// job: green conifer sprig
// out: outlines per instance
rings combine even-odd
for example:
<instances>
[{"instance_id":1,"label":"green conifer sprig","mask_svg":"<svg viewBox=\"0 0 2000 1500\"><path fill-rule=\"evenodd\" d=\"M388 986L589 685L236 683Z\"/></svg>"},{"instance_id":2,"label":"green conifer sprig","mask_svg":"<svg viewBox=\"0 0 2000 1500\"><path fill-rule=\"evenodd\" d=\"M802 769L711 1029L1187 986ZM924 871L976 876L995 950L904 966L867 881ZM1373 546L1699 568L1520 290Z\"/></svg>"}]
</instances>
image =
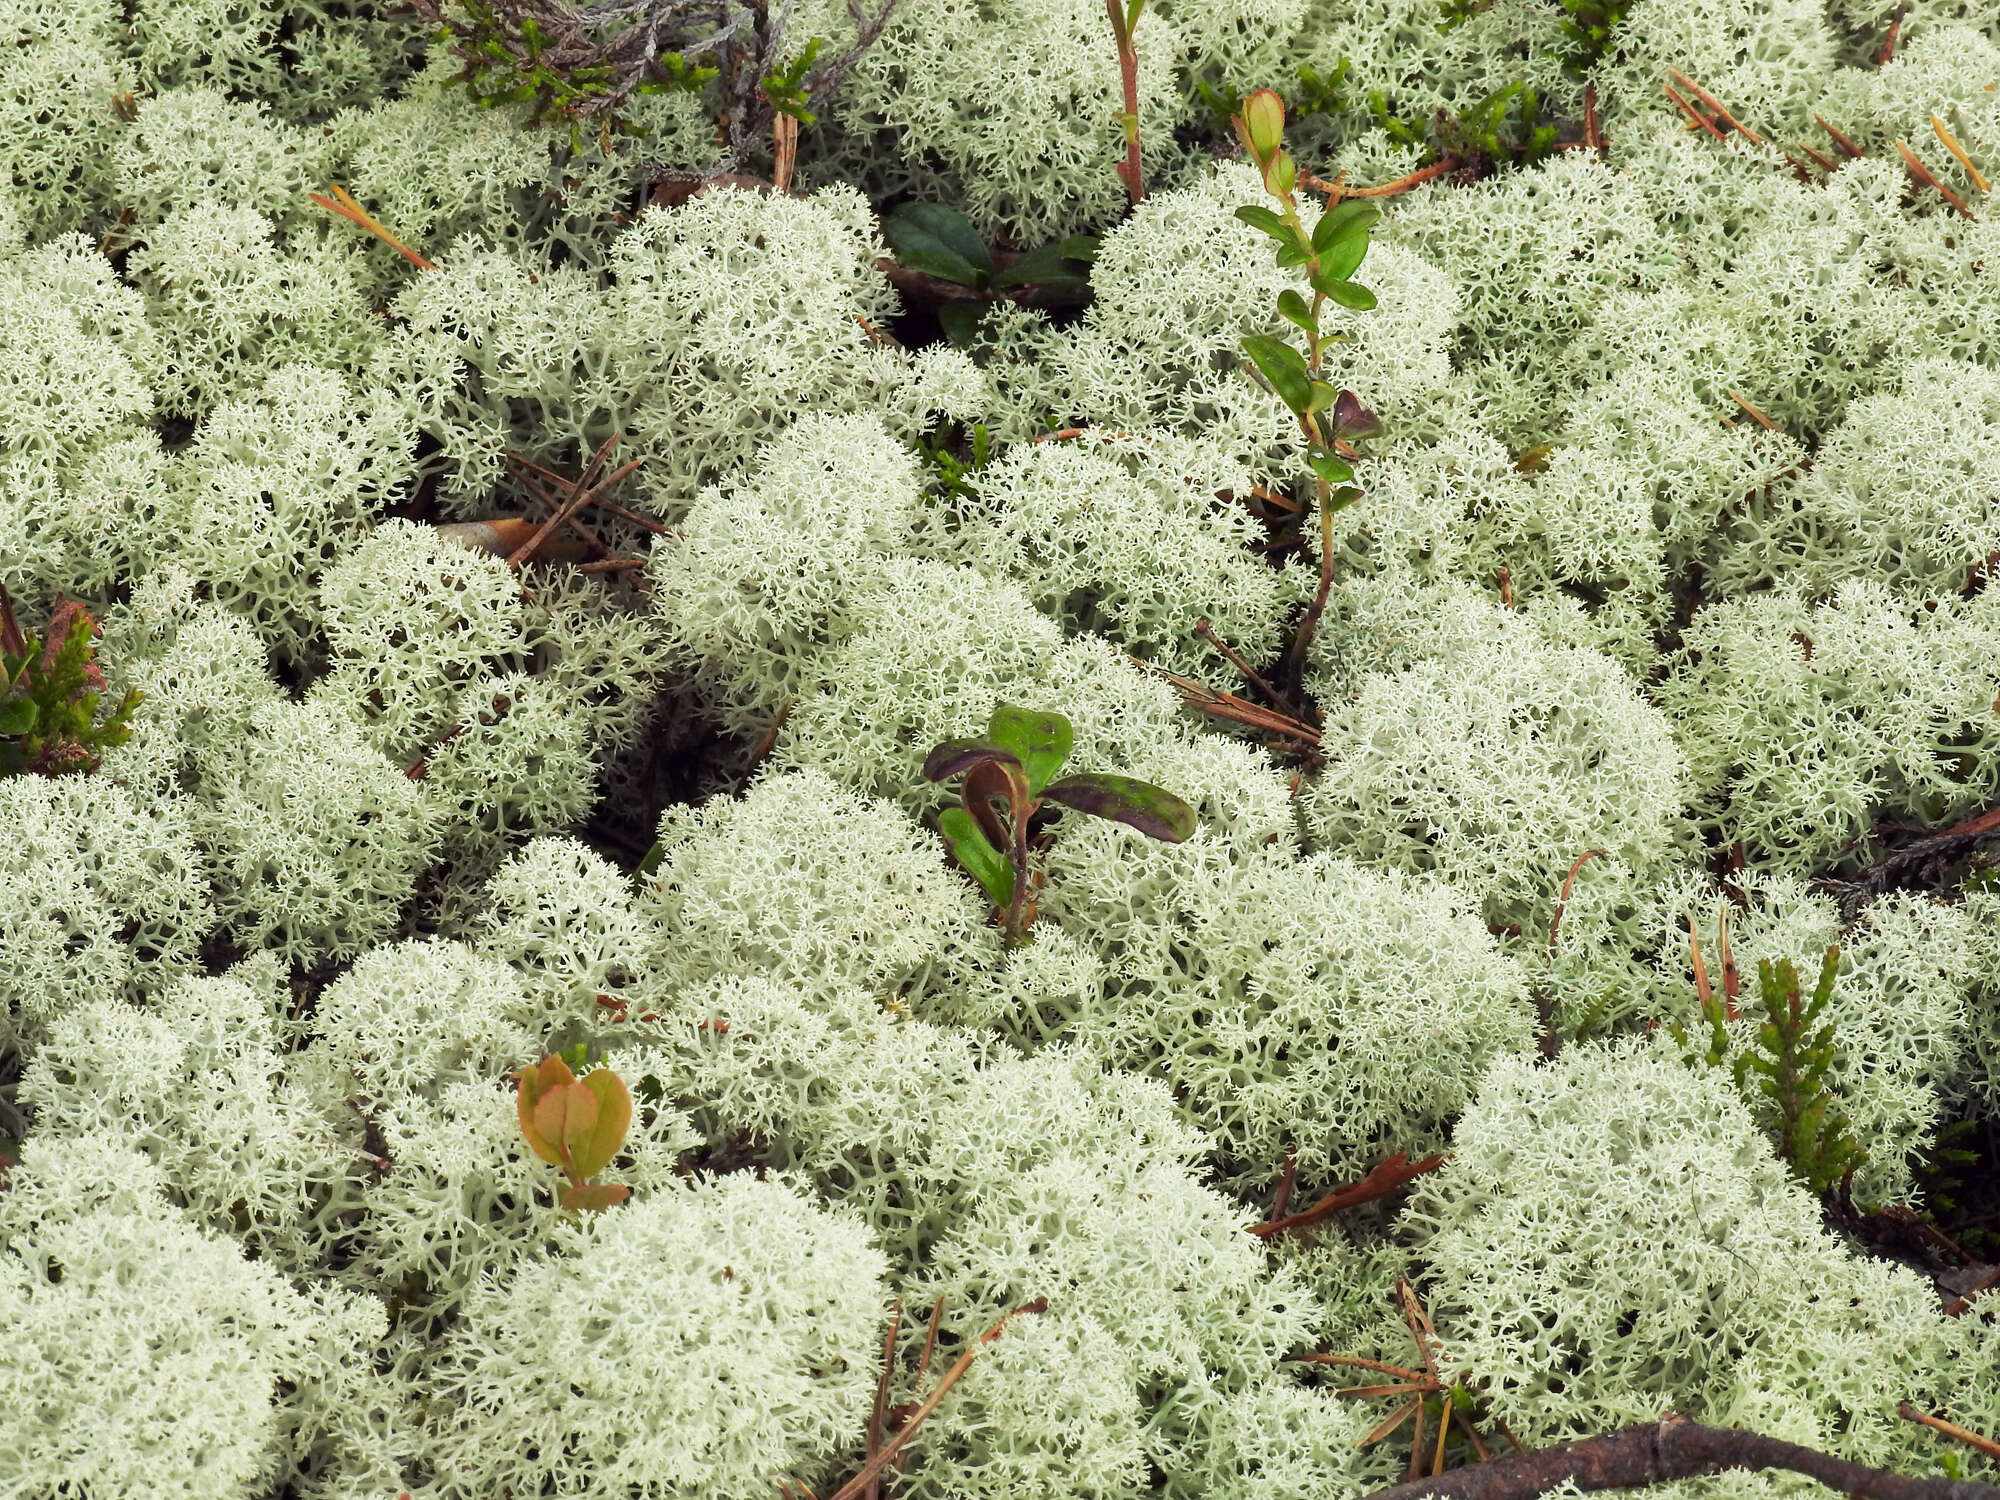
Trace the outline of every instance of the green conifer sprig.
<instances>
[{"instance_id":1,"label":"green conifer sprig","mask_svg":"<svg viewBox=\"0 0 2000 1500\"><path fill-rule=\"evenodd\" d=\"M1840 951L1837 945L1827 949L1810 1001L1804 1000L1798 975L1790 960L1759 961L1759 982L1762 1004L1769 1018L1758 1025L1756 1050L1744 1050L1731 1065L1739 1087L1747 1094L1749 1076L1755 1073L1757 1089L1776 1106L1779 1116L1780 1150L1794 1172L1815 1194L1823 1193L1863 1163L1867 1154L1856 1142L1827 1082L1835 1059L1833 1024L1817 1025L1831 997Z\"/></svg>"}]
</instances>

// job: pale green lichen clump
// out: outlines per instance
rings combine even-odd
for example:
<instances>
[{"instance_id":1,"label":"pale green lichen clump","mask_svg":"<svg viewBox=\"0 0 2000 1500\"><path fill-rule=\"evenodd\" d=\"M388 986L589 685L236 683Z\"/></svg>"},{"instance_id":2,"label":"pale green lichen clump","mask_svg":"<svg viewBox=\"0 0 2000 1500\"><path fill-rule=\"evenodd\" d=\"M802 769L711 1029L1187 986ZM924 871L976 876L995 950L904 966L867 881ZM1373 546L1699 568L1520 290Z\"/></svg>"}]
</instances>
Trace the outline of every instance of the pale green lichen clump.
<instances>
[{"instance_id":1,"label":"pale green lichen clump","mask_svg":"<svg viewBox=\"0 0 2000 1500\"><path fill-rule=\"evenodd\" d=\"M1405 1473L1408 1431L1364 1445L1389 1408L1339 1397L1305 1349L1420 1364L1394 1289L1406 1277L1434 1320L1443 1368L1533 1446L1678 1412L1923 1476L1948 1452L1900 1403L2000 1429L1995 1293L1946 1318L1938 1286L1855 1230L1872 1207L1931 1217L1988 1261L1975 1204L2000 1091L2000 900L1975 862L2000 785L2000 212L2000 24L1972 0L1910 0L1885 62L1888 0L1629 0L1598 45L1541 0L1146 4L1133 34L1144 197L1123 177L1125 80L1097 0L906 0L846 73L814 82L787 192L762 140L719 183L721 84L632 97L618 129L537 129L523 100L478 100L423 16L318 0L0 3L0 584L9 603L0 739L25 733L14 632L89 611L91 688L140 700L94 772L0 778L0 1493L124 1500L831 1496L863 1466L888 1327L891 1426L976 1348L883 1487L922 1500L1356 1500ZM1179 843L1050 808L1022 836L1035 886L1004 930L937 830L971 777L922 767L1005 705L1069 722L1064 772L1138 777L1186 803ZM1761 962L1812 975L1837 944L1813 1076L1864 1155L1828 1205L1800 1185L1781 1100L1756 1090ZM1240 211L1296 198L1299 231L1344 242L1312 181L1266 183L1226 121L1260 87L1302 174L1364 188L1462 158L1386 195L1346 277L1281 263ZM581 1211L516 1080L551 1057L624 1083L632 1115ZM1040 249L1088 281L939 306L889 222L955 211L996 270ZM1359 1181L1395 1153L1444 1158L1405 1191L1268 1239L1247 1229ZM1474 151L1450 120L1518 81L1562 148L1532 151L1518 105ZM855 41L843 4L801 0L773 66ZM1685 128L1669 70L1683 71L1767 139ZM1293 403L1248 361L1304 334L1322 391ZM1320 525L1307 453L1351 464L1360 498ZM1358 403L1383 429L1335 450L1299 424ZM1787 1494L1792 1481L1749 1473L1683 1482L1687 1496ZM1698 1001L1690 924L1719 994L1727 925L1738 1013ZM599 492L534 550L518 544L589 473ZM1911 178L1898 141L1966 206Z\"/></svg>"}]
</instances>

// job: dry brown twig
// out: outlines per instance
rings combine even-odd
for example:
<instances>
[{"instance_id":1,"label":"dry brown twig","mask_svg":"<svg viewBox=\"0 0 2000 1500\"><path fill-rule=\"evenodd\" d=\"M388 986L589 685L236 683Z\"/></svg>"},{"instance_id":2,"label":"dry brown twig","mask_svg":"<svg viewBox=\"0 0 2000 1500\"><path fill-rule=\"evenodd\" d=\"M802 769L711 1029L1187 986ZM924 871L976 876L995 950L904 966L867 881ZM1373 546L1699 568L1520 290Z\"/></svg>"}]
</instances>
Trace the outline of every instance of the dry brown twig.
<instances>
[{"instance_id":1,"label":"dry brown twig","mask_svg":"<svg viewBox=\"0 0 2000 1500\"><path fill-rule=\"evenodd\" d=\"M1442 1500L1531 1500L1567 1482L1584 1491L1641 1487L1733 1469L1780 1469L1805 1474L1834 1490L1864 1500L2000 1500L2000 1488L1965 1480L1914 1478L1857 1464L1808 1448L1752 1432L1707 1426L1667 1413L1660 1422L1637 1425L1592 1438L1558 1444L1515 1457L1397 1484L1370 1494L1363 1500L1417 1500L1430 1495Z\"/></svg>"},{"instance_id":2,"label":"dry brown twig","mask_svg":"<svg viewBox=\"0 0 2000 1500\"><path fill-rule=\"evenodd\" d=\"M1922 1412L1909 1403L1899 1403L1898 1412L1903 1418L1931 1428L1964 1443L1992 1459L2000 1460L2000 1444L1990 1439L1934 1415Z\"/></svg>"},{"instance_id":3,"label":"dry brown twig","mask_svg":"<svg viewBox=\"0 0 2000 1500\"><path fill-rule=\"evenodd\" d=\"M1319 1223L1346 1209L1389 1196L1417 1177L1437 1168L1445 1159L1442 1154L1432 1154L1412 1163L1404 1152L1397 1152L1378 1164L1360 1181L1334 1191L1300 1212L1247 1226L1247 1232L1265 1239Z\"/></svg>"}]
</instances>

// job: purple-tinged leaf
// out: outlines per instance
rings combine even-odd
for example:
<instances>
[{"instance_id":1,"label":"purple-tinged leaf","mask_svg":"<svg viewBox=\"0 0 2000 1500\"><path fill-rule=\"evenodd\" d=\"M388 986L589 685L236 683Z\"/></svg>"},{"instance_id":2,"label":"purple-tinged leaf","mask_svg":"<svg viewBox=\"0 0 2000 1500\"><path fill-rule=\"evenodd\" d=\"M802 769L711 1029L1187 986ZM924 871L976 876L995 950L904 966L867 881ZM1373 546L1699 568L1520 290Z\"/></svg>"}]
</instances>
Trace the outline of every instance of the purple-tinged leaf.
<instances>
[{"instance_id":1,"label":"purple-tinged leaf","mask_svg":"<svg viewBox=\"0 0 2000 1500\"><path fill-rule=\"evenodd\" d=\"M1033 801L1025 791L1025 773L1018 765L989 761L976 766L968 772L962 787L962 804L995 848L1005 852L1013 849L1025 831L1024 825L1032 810Z\"/></svg>"},{"instance_id":2,"label":"purple-tinged leaf","mask_svg":"<svg viewBox=\"0 0 2000 1500\"><path fill-rule=\"evenodd\" d=\"M924 776L929 781L940 782L965 772L975 765L988 761L1003 760L1019 764L1018 758L985 737L947 740L935 747L926 758L923 769Z\"/></svg>"},{"instance_id":3,"label":"purple-tinged leaf","mask_svg":"<svg viewBox=\"0 0 2000 1500\"><path fill-rule=\"evenodd\" d=\"M1120 822L1162 842L1179 843L1191 835L1197 822L1193 808L1173 794L1151 784L1130 777L1100 773L1086 773L1063 778L1044 789L1044 799L1098 817Z\"/></svg>"},{"instance_id":4,"label":"purple-tinged leaf","mask_svg":"<svg viewBox=\"0 0 2000 1500\"><path fill-rule=\"evenodd\" d=\"M1348 440L1366 440L1380 435L1384 430L1384 425L1378 415L1364 406L1354 393L1343 389L1334 405L1334 438Z\"/></svg>"}]
</instances>

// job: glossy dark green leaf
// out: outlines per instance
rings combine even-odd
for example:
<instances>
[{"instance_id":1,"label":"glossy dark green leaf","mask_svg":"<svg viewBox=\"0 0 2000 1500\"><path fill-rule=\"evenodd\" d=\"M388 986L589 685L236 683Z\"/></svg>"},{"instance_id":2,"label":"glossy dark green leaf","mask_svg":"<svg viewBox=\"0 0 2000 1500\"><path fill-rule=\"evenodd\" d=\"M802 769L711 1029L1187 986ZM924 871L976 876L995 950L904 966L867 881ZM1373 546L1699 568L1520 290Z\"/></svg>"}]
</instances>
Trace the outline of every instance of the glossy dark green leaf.
<instances>
[{"instance_id":1,"label":"glossy dark green leaf","mask_svg":"<svg viewBox=\"0 0 2000 1500\"><path fill-rule=\"evenodd\" d=\"M1296 268L1304 265L1310 257L1310 251L1302 244L1294 240L1280 246L1276 253L1275 262L1280 268Z\"/></svg>"},{"instance_id":2,"label":"glossy dark green leaf","mask_svg":"<svg viewBox=\"0 0 2000 1500\"><path fill-rule=\"evenodd\" d=\"M937 745L928 755L923 767L923 774L928 781L938 782L964 773L982 762L1000 759L1019 765L1019 758L983 736L948 740Z\"/></svg>"},{"instance_id":3,"label":"glossy dark green leaf","mask_svg":"<svg viewBox=\"0 0 2000 1500\"><path fill-rule=\"evenodd\" d=\"M901 265L965 286L981 287L993 268L985 243L964 216L946 205L930 203L905 203L883 221L883 232Z\"/></svg>"},{"instance_id":4,"label":"glossy dark green leaf","mask_svg":"<svg viewBox=\"0 0 2000 1500\"><path fill-rule=\"evenodd\" d=\"M1197 822L1194 810L1183 800L1161 788L1127 776L1102 773L1088 773L1062 778L1045 789L1044 799L1099 817L1120 822L1162 842L1179 843L1191 835Z\"/></svg>"},{"instance_id":5,"label":"glossy dark green leaf","mask_svg":"<svg viewBox=\"0 0 2000 1500\"><path fill-rule=\"evenodd\" d=\"M1310 307L1296 290L1287 289L1279 293L1276 304L1279 314L1295 325L1309 333L1316 334L1319 328Z\"/></svg>"},{"instance_id":6,"label":"glossy dark green leaf","mask_svg":"<svg viewBox=\"0 0 2000 1500\"><path fill-rule=\"evenodd\" d=\"M1314 380L1310 382L1306 411L1310 413L1326 409L1336 402L1339 392L1335 387L1323 381Z\"/></svg>"},{"instance_id":7,"label":"glossy dark green leaf","mask_svg":"<svg viewBox=\"0 0 2000 1500\"><path fill-rule=\"evenodd\" d=\"M1382 215L1376 205L1349 198L1328 208L1316 223L1311 237L1314 251L1323 254L1335 241L1355 232L1364 234Z\"/></svg>"},{"instance_id":8,"label":"glossy dark green leaf","mask_svg":"<svg viewBox=\"0 0 2000 1500\"><path fill-rule=\"evenodd\" d=\"M996 287L1014 287L1030 285L1053 286L1080 286L1089 284L1089 260L1068 255L1059 244L1047 244L1029 251L992 277L991 284Z\"/></svg>"},{"instance_id":9,"label":"glossy dark green leaf","mask_svg":"<svg viewBox=\"0 0 2000 1500\"><path fill-rule=\"evenodd\" d=\"M1374 309L1377 305L1377 298L1373 292L1360 284L1349 281L1334 282L1324 290L1330 299L1353 310L1366 311Z\"/></svg>"},{"instance_id":10,"label":"glossy dark green leaf","mask_svg":"<svg viewBox=\"0 0 2000 1500\"><path fill-rule=\"evenodd\" d=\"M940 327L949 342L956 348L969 349L976 342L979 326L992 304L982 301L952 301L942 303L936 308Z\"/></svg>"},{"instance_id":11,"label":"glossy dark green leaf","mask_svg":"<svg viewBox=\"0 0 2000 1500\"><path fill-rule=\"evenodd\" d=\"M964 808L952 807L944 810L939 817L939 829L953 858L976 880L997 909L1004 909L1011 902L1014 888L1014 872L1010 862L991 844Z\"/></svg>"},{"instance_id":12,"label":"glossy dark green leaf","mask_svg":"<svg viewBox=\"0 0 2000 1500\"><path fill-rule=\"evenodd\" d=\"M39 718L39 706L31 699L24 696L12 698L0 703L0 734L15 736L29 734L35 727Z\"/></svg>"},{"instance_id":13,"label":"glossy dark green leaf","mask_svg":"<svg viewBox=\"0 0 2000 1500\"><path fill-rule=\"evenodd\" d=\"M1060 712L1031 710L1001 703L994 710L989 721L986 739L1013 754L1025 770L1028 796L1037 796L1066 760L1073 749L1073 726Z\"/></svg>"},{"instance_id":14,"label":"glossy dark green leaf","mask_svg":"<svg viewBox=\"0 0 2000 1500\"><path fill-rule=\"evenodd\" d=\"M1303 356L1293 347L1267 335L1246 335L1242 341L1243 347L1255 365L1289 408L1295 412L1302 410L1309 396L1310 378Z\"/></svg>"},{"instance_id":15,"label":"glossy dark green leaf","mask_svg":"<svg viewBox=\"0 0 2000 1500\"><path fill-rule=\"evenodd\" d=\"M1353 469L1344 459L1324 451L1315 451L1309 454L1309 461L1317 476L1330 485L1344 484L1353 478Z\"/></svg>"},{"instance_id":16,"label":"glossy dark green leaf","mask_svg":"<svg viewBox=\"0 0 2000 1500\"><path fill-rule=\"evenodd\" d=\"M1099 236L1088 234L1066 236L1060 243L1059 247L1061 254L1068 259L1086 262L1094 262L1097 257L1101 242Z\"/></svg>"},{"instance_id":17,"label":"glossy dark green leaf","mask_svg":"<svg viewBox=\"0 0 2000 1500\"><path fill-rule=\"evenodd\" d=\"M1285 219L1275 211L1259 205L1247 205L1235 209L1234 216L1239 220L1266 233L1283 244L1292 244L1294 240L1293 231Z\"/></svg>"},{"instance_id":18,"label":"glossy dark green leaf","mask_svg":"<svg viewBox=\"0 0 2000 1500\"><path fill-rule=\"evenodd\" d=\"M1352 276L1365 258L1370 245L1369 237L1365 231L1355 231L1336 238L1330 245L1320 251L1320 274L1338 280L1344 280Z\"/></svg>"}]
</instances>

